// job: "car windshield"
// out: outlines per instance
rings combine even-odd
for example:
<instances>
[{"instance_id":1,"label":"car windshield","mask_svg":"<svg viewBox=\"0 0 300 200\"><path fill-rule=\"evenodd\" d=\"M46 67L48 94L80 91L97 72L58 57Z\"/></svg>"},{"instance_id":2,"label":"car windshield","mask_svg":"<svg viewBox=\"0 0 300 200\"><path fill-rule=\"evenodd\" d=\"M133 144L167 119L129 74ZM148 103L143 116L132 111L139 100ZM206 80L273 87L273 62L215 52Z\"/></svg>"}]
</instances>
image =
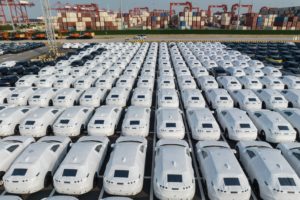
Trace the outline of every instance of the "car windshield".
<instances>
[{"instance_id":1,"label":"car windshield","mask_svg":"<svg viewBox=\"0 0 300 200\"><path fill-rule=\"evenodd\" d=\"M280 125L282 126L278 126L278 129L281 131L288 131L289 130L288 126Z\"/></svg>"},{"instance_id":2,"label":"car windshield","mask_svg":"<svg viewBox=\"0 0 300 200\"><path fill-rule=\"evenodd\" d=\"M220 100L228 100L228 98L226 97L220 97Z\"/></svg>"},{"instance_id":3,"label":"car windshield","mask_svg":"<svg viewBox=\"0 0 300 200\"><path fill-rule=\"evenodd\" d=\"M278 100L283 100L282 97L276 97L273 99Z\"/></svg>"},{"instance_id":4,"label":"car windshield","mask_svg":"<svg viewBox=\"0 0 300 200\"><path fill-rule=\"evenodd\" d=\"M77 170L75 169L64 169L63 172L62 176L67 177L75 177L77 173Z\"/></svg>"},{"instance_id":5,"label":"car windshield","mask_svg":"<svg viewBox=\"0 0 300 200\"><path fill-rule=\"evenodd\" d=\"M172 100L172 97L168 96L164 98L166 99L164 100Z\"/></svg>"},{"instance_id":6,"label":"car windshield","mask_svg":"<svg viewBox=\"0 0 300 200\"><path fill-rule=\"evenodd\" d=\"M239 186L240 184L240 182L238 178L224 178L224 184L227 186Z\"/></svg>"},{"instance_id":7,"label":"car windshield","mask_svg":"<svg viewBox=\"0 0 300 200\"><path fill-rule=\"evenodd\" d=\"M92 98L92 95L85 95L85 98L89 98L88 99Z\"/></svg>"},{"instance_id":8,"label":"car windshield","mask_svg":"<svg viewBox=\"0 0 300 200\"><path fill-rule=\"evenodd\" d=\"M291 153L300 161L300 153L296 152Z\"/></svg>"},{"instance_id":9,"label":"car windshield","mask_svg":"<svg viewBox=\"0 0 300 200\"><path fill-rule=\"evenodd\" d=\"M168 174L167 177L167 181L170 182L174 182L181 183L182 181L182 175L176 174Z\"/></svg>"},{"instance_id":10,"label":"car windshield","mask_svg":"<svg viewBox=\"0 0 300 200\"><path fill-rule=\"evenodd\" d=\"M111 95L111 98L118 98L120 96L118 95Z\"/></svg>"},{"instance_id":11,"label":"car windshield","mask_svg":"<svg viewBox=\"0 0 300 200\"><path fill-rule=\"evenodd\" d=\"M129 174L129 171L127 170L115 170L114 175L114 177L119 178L128 178Z\"/></svg>"},{"instance_id":12,"label":"car windshield","mask_svg":"<svg viewBox=\"0 0 300 200\"><path fill-rule=\"evenodd\" d=\"M13 176L25 176L25 175L27 171L27 169L21 168L17 168L13 170L12 175Z\"/></svg>"},{"instance_id":13,"label":"car windshield","mask_svg":"<svg viewBox=\"0 0 300 200\"><path fill-rule=\"evenodd\" d=\"M278 179L281 186L296 186L296 184L293 178L281 177L278 178Z\"/></svg>"},{"instance_id":14,"label":"car windshield","mask_svg":"<svg viewBox=\"0 0 300 200\"><path fill-rule=\"evenodd\" d=\"M249 98L247 99L251 102L255 102L256 100L256 98Z\"/></svg>"},{"instance_id":15,"label":"car windshield","mask_svg":"<svg viewBox=\"0 0 300 200\"><path fill-rule=\"evenodd\" d=\"M207 83L211 84L215 83L212 81L207 81Z\"/></svg>"},{"instance_id":16,"label":"car windshield","mask_svg":"<svg viewBox=\"0 0 300 200\"><path fill-rule=\"evenodd\" d=\"M199 100L199 97L193 97L190 99L195 100Z\"/></svg>"}]
</instances>

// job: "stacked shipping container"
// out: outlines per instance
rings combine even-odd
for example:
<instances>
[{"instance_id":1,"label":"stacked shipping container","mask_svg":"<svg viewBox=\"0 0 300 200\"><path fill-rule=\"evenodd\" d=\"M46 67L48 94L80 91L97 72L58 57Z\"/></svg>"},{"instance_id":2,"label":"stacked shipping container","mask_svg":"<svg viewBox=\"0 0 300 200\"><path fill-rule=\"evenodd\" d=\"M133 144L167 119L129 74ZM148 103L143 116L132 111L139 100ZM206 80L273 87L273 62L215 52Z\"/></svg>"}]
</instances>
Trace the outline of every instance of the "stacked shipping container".
<instances>
[{"instance_id":1,"label":"stacked shipping container","mask_svg":"<svg viewBox=\"0 0 300 200\"><path fill-rule=\"evenodd\" d=\"M179 15L179 19L178 28L182 30L187 29L202 29L205 25L206 21L205 23L206 19L207 21L205 11L196 12L186 11L184 12L180 12Z\"/></svg>"},{"instance_id":2,"label":"stacked shipping container","mask_svg":"<svg viewBox=\"0 0 300 200\"><path fill-rule=\"evenodd\" d=\"M207 26L212 26L224 29L236 29L237 27L242 30L300 30L300 17L294 16L279 16L275 14L268 14L260 15L256 13L247 13L240 16L240 24L237 20L237 16L233 16L232 12L224 13L216 13L212 16L208 17L206 11L200 11L194 12L186 10L174 16L170 17L169 12L164 10L158 10L150 11L146 10L139 10L139 12L131 12L122 14L122 16L117 12L102 10L95 12L88 12L84 11L80 12L70 11L60 11L54 19L54 23L55 29L71 31L75 30L79 31L92 30L111 30L132 29L141 29L145 30L162 29L166 29L170 27L176 27L181 30L198 29L203 29Z\"/></svg>"}]
</instances>

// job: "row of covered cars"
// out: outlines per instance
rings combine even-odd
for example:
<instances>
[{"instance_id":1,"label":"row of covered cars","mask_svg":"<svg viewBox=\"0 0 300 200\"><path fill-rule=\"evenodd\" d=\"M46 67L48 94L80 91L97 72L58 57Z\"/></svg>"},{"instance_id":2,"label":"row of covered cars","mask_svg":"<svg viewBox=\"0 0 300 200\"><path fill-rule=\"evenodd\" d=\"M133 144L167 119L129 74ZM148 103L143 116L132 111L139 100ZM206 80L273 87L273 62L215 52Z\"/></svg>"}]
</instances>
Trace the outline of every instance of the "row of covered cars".
<instances>
[{"instance_id":1,"label":"row of covered cars","mask_svg":"<svg viewBox=\"0 0 300 200\"><path fill-rule=\"evenodd\" d=\"M103 178L103 186L106 194L131 196L139 193L143 188L144 175L147 147L147 137L149 137L150 124L156 124L153 137L156 141L152 182L155 196L160 199L193 199L196 194L197 181L194 154L197 158L203 180L204 189L210 199L249 199L252 190L263 199L298 199L300 195L296 153L300 146L296 139L298 134L299 108L299 79L294 76L282 76L281 71L273 67L269 67L258 61L252 60L236 51L226 50L226 46L219 43L146 43L141 44L117 43L95 45L81 51L68 60L57 61L57 66L50 66L39 72L43 79L54 76L61 77L61 83L71 76L82 77L83 84L92 75L94 82L81 88L71 81L61 88L53 84L43 86L29 78L21 78L14 88L5 88L8 95L2 98L4 104L0 114L2 118L0 130L10 126L9 135L18 134L41 138L37 142L51 144L59 141L66 148L61 159L57 157L53 159L55 164L47 177L43 176L37 187L41 190L50 179L58 193L77 195L88 192L93 188L101 167L105 167ZM13 161L3 179L6 190L13 193L31 193L36 191L17 184L19 180L25 183L37 174L34 167L30 165L23 175L12 175L19 162L31 162L31 156L49 158L48 154L32 150L26 153L27 149ZM121 121L121 135L113 145L108 163L102 162L109 149L107 136L115 135ZM100 48L108 49L82 65L70 66L74 61L90 54ZM67 136L82 136L68 149L70 141ZM235 152L223 138L237 142ZM20 124L8 122L19 118L24 112L29 115L24 114ZM23 96L20 91L29 89L33 91L29 96ZM193 147L188 142L190 135L193 141L201 140ZM253 74L239 74L239 70L246 73L246 69L254 69ZM151 110L156 112L155 123L151 119ZM19 109L18 113L8 117L13 109ZM77 97L60 91L73 91ZM216 68L227 72L222 76ZM40 130L40 134L34 136L35 130ZM86 166L89 160L98 160ZM275 87L278 81L284 86ZM54 151L49 146L49 151L56 152L53 144ZM272 147L274 142L279 150ZM93 152L98 158L90 156ZM54 133L57 136L46 136ZM83 136L86 132L91 136ZM126 114L122 117L124 110Z\"/></svg>"}]
</instances>

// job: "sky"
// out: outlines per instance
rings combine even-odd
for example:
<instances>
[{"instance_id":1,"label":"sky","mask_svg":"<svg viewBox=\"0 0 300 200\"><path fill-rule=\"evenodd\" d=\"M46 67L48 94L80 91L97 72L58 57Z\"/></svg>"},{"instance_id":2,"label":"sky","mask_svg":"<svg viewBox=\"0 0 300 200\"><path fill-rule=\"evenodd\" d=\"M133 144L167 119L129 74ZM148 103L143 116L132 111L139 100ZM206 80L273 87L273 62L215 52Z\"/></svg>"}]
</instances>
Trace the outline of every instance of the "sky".
<instances>
[{"instance_id":1,"label":"sky","mask_svg":"<svg viewBox=\"0 0 300 200\"><path fill-rule=\"evenodd\" d=\"M137 7L143 7L147 6L151 9L155 8L160 9L169 9L170 0L123 0L123 11L127 11L132 8ZM254 11L258 11L262 6L275 7L283 7L296 6L300 6L300 0L263 0L265 1L259 0L241 0L241 4L254 4ZM93 2L94 3L98 3L99 7L107 9L118 10L120 7L120 0L59 0L63 3L89 3ZM232 4L238 3L239 0L211 0L207 1L199 0L190 0L193 4L194 7L199 7L206 10L209 4L228 4L230 9ZM30 18L34 18L42 15L41 7L40 4L40 0L30 0L35 3L36 3L35 7L29 8L28 11ZM49 0L50 4L54 5L58 0ZM173 2L184 2L187 0L173 0ZM53 11L53 16L55 13Z\"/></svg>"}]
</instances>

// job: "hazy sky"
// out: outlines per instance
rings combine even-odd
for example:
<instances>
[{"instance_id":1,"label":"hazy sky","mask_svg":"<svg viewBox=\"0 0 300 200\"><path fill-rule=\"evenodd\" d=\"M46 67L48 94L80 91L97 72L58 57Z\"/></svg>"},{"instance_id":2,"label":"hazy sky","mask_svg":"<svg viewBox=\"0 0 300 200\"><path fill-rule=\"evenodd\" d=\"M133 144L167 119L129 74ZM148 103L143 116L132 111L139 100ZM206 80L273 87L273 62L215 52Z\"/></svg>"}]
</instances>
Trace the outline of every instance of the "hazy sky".
<instances>
[{"instance_id":1,"label":"hazy sky","mask_svg":"<svg viewBox=\"0 0 300 200\"><path fill-rule=\"evenodd\" d=\"M124 11L134 7L142 7L147 6L151 9L155 8L162 9L169 9L169 4L170 0L123 0L123 7ZM273 7L281 7L296 6L300 6L300 0L263 0L265 1L259 0L241 0L242 4L254 4L254 11L258 11L260 7L264 6ZM96 2L102 8L111 9L116 10L120 8L120 0L61 0L61 2L66 3L66 2L71 3L85 3ZM232 4L236 3L240 0L211 0L207 1L197 0L190 0L194 6L198 6L202 9L207 9L209 4L225 4L229 5L229 10ZM30 0L36 4L36 6L28 9L28 14L29 12L30 17L36 17L41 15L42 13L41 11L40 0ZM184 2L187 0L173 0L173 2ZM49 0L52 5L58 0Z\"/></svg>"}]
</instances>

